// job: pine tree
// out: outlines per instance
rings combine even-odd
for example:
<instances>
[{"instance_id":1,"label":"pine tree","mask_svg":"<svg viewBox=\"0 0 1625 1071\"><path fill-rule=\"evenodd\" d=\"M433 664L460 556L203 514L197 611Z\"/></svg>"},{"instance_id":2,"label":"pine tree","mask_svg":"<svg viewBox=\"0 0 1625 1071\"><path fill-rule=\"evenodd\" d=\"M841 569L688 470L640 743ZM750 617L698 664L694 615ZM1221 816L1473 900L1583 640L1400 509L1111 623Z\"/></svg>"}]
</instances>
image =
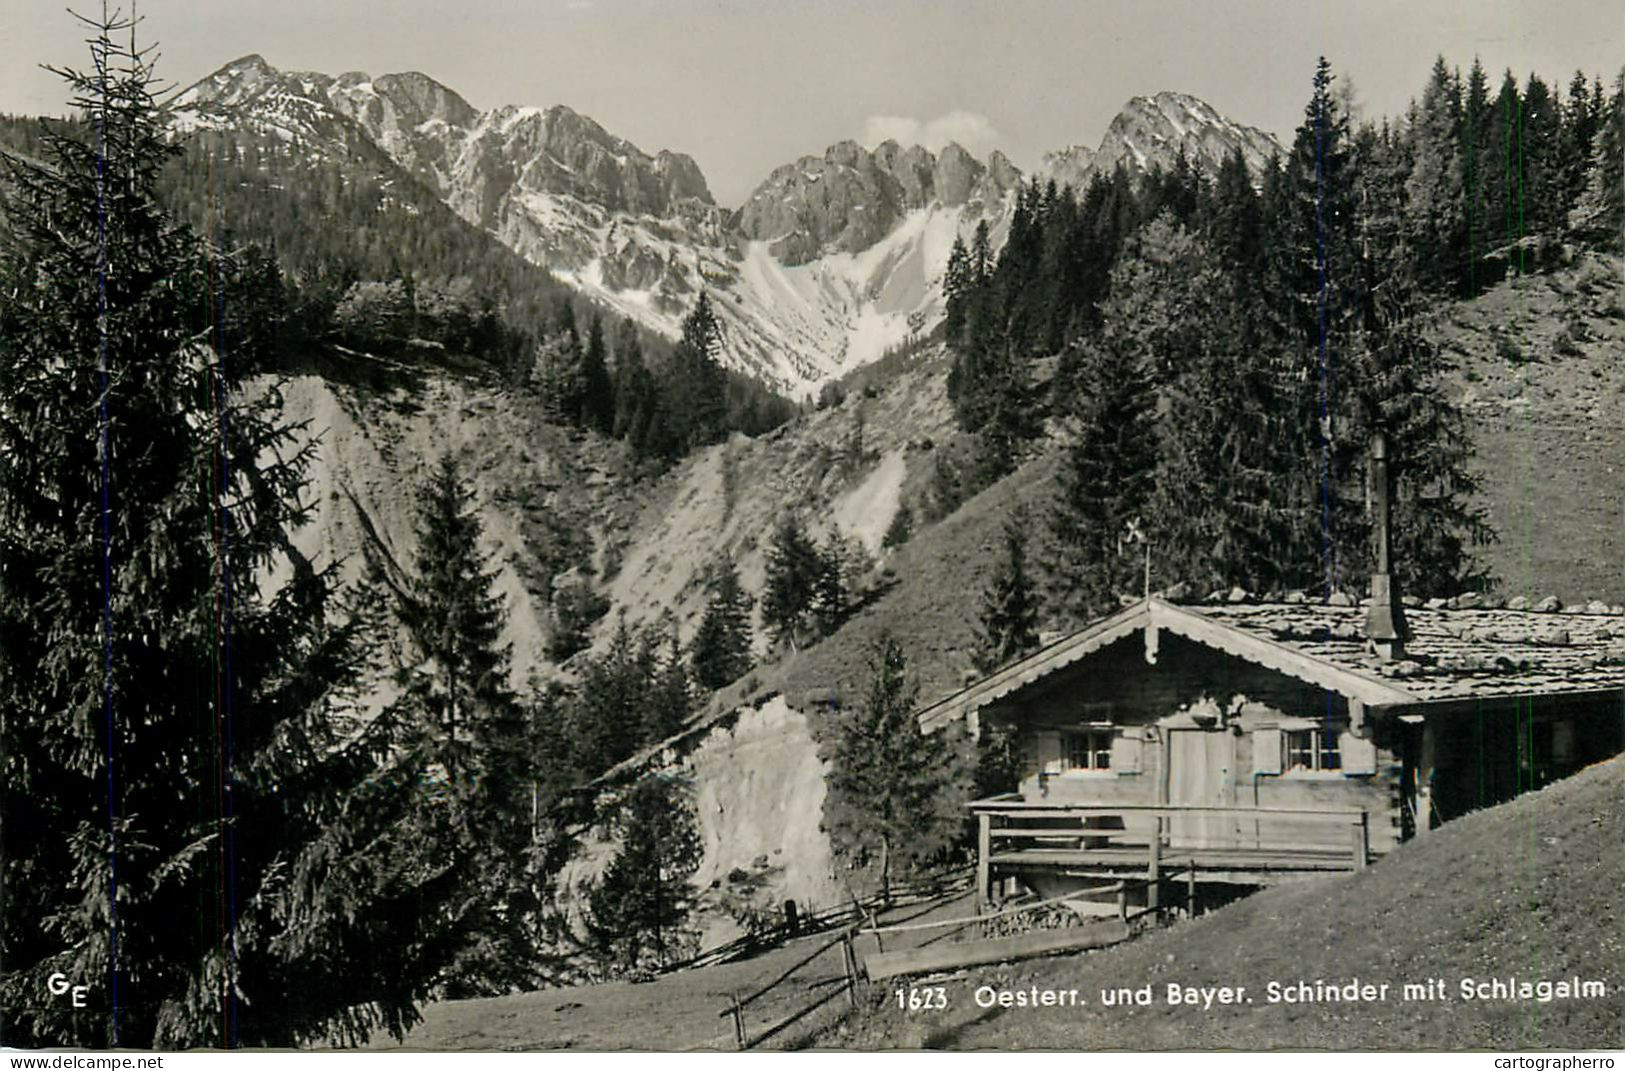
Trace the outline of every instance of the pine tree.
<instances>
[{"instance_id":1,"label":"pine tree","mask_svg":"<svg viewBox=\"0 0 1625 1071\"><path fill-rule=\"evenodd\" d=\"M1518 242L1524 235L1523 207L1525 196L1523 162L1523 106L1516 79L1508 68L1493 104L1487 132L1488 142L1485 147L1494 165L1483 171L1486 251L1498 250Z\"/></svg>"},{"instance_id":2,"label":"pine tree","mask_svg":"<svg viewBox=\"0 0 1625 1071\"><path fill-rule=\"evenodd\" d=\"M927 735L921 730L915 711L920 685L908 674L903 649L891 635L882 633L870 647L868 661L869 682L861 704L835 712L826 758L830 765L823 820L836 853L854 864L876 866L883 890L889 890L893 870L915 868L930 861L952 843L962 826L963 806L972 790L972 767L945 731Z\"/></svg>"},{"instance_id":3,"label":"pine tree","mask_svg":"<svg viewBox=\"0 0 1625 1071\"><path fill-rule=\"evenodd\" d=\"M714 691L743 676L751 667L751 621L752 598L742 588L737 571L731 558L724 557L713 565L707 582L708 594L705 610L692 644L692 661L695 681L703 688Z\"/></svg>"},{"instance_id":4,"label":"pine tree","mask_svg":"<svg viewBox=\"0 0 1625 1071\"><path fill-rule=\"evenodd\" d=\"M576 760L576 782L583 784L631 755L644 740L644 719L657 666L653 639L631 628L622 612L605 653L599 657L587 659L582 669L578 700L569 713L567 731Z\"/></svg>"},{"instance_id":5,"label":"pine tree","mask_svg":"<svg viewBox=\"0 0 1625 1071\"><path fill-rule=\"evenodd\" d=\"M771 630L776 642L794 644L797 634L805 628L814 609L819 578L824 566L818 548L807 534L798 516L789 513L776 527L768 550L765 581L761 599L762 623Z\"/></svg>"},{"instance_id":6,"label":"pine tree","mask_svg":"<svg viewBox=\"0 0 1625 1071\"><path fill-rule=\"evenodd\" d=\"M1006 520L1003 529L1004 555L983 592L977 648L973 660L977 669L985 674L1036 649L1039 642L1038 625L1042 598L1028 573L1027 550L1029 518L1025 510L1017 507Z\"/></svg>"},{"instance_id":7,"label":"pine tree","mask_svg":"<svg viewBox=\"0 0 1625 1071\"><path fill-rule=\"evenodd\" d=\"M1562 156L1562 201L1558 220L1566 226L1571 213L1585 191L1592 163L1592 155L1599 118L1592 108L1587 79L1582 71L1576 70L1570 82L1563 112Z\"/></svg>"},{"instance_id":8,"label":"pine tree","mask_svg":"<svg viewBox=\"0 0 1625 1071\"><path fill-rule=\"evenodd\" d=\"M1305 522L1284 550L1294 565L1317 559L1308 587L1328 593L1339 570L1339 548L1351 543L1340 525L1350 515L1345 490L1360 471L1365 442L1351 431L1346 419L1354 385L1343 382L1354 359L1364 280L1360 259L1357 194L1347 117L1335 91L1329 65L1323 57L1317 65L1311 97L1283 169L1279 220L1272 241L1283 305L1282 365L1276 379L1284 388L1277 402L1284 439L1272 456L1298 459L1291 470L1281 473L1287 515Z\"/></svg>"},{"instance_id":9,"label":"pine tree","mask_svg":"<svg viewBox=\"0 0 1625 1071\"><path fill-rule=\"evenodd\" d=\"M956 234L947 262L943 280L943 293L945 305L945 335L950 346L956 342L963 326L965 314L964 308L972 283L970 275L970 256L962 237Z\"/></svg>"},{"instance_id":10,"label":"pine tree","mask_svg":"<svg viewBox=\"0 0 1625 1071\"><path fill-rule=\"evenodd\" d=\"M582 358L582 404L580 419L581 425L603 434L611 434L615 413L615 396L607 365L607 353L601 316L593 314Z\"/></svg>"},{"instance_id":11,"label":"pine tree","mask_svg":"<svg viewBox=\"0 0 1625 1071\"><path fill-rule=\"evenodd\" d=\"M1625 70L1615 80L1613 94L1601 109L1586 187L1570 218L1570 225L1577 234L1615 252L1625 248ZM1600 84L1595 95L1601 97Z\"/></svg>"},{"instance_id":12,"label":"pine tree","mask_svg":"<svg viewBox=\"0 0 1625 1071\"><path fill-rule=\"evenodd\" d=\"M694 941L687 924L694 893L689 880L701 861L702 847L688 787L667 778L652 775L637 782L618 809L614 825L621 846L588 899L588 924L606 964L618 972L635 973L672 962Z\"/></svg>"},{"instance_id":13,"label":"pine tree","mask_svg":"<svg viewBox=\"0 0 1625 1071\"><path fill-rule=\"evenodd\" d=\"M669 620L663 628L666 653L650 680L650 693L644 720L644 744L655 744L681 732L694 709L696 698L693 679L689 669L689 659L683 652L675 620Z\"/></svg>"},{"instance_id":14,"label":"pine tree","mask_svg":"<svg viewBox=\"0 0 1625 1071\"><path fill-rule=\"evenodd\" d=\"M832 530L823 546L816 551L817 558L813 576L810 610L819 635L827 636L836 631L849 615L851 591L848 582L848 546L838 530Z\"/></svg>"},{"instance_id":15,"label":"pine tree","mask_svg":"<svg viewBox=\"0 0 1625 1071\"><path fill-rule=\"evenodd\" d=\"M719 441L726 434L727 378L717 358L722 342L722 329L707 295L703 291L683 323L680 338L672 353L671 365L665 378L670 414L680 453Z\"/></svg>"},{"instance_id":16,"label":"pine tree","mask_svg":"<svg viewBox=\"0 0 1625 1071\"><path fill-rule=\"evenodd\" d=\"M1562 156L1562 126L1559 100L1537 75L1531 74L1526 82L1522 102L1522 135L1520 149L1523 184L1522 208L1524 233L1541 236L1544 245L1566 229L1566 217L1562 212L1563 193ZM1534 266L1525 254L1519 258L1518 270L1525 273Z\"/></svg>"},{"instance_id":17,"label":"pine tree","mask_svg":"<svg viewBox=\"0 0 1625 1071\"><path fill-rule=\"evenodd\" d=\"M243 335L208 313L234 304L243 279L235 252L201 240L158 207L160 172L173 153L132 28L105 15L89 21L92 73L63 72L85 117L72 133L46 133L43 166L7 158L7 209L0 216L0 591L0 857L7 902L0 916L0 990L8 1044L185 1048L360 1040L379 1027L401 1036L454 948L443 923L455 915L461 855L414 774L409 735L385 718L361 729L349 716L363 669L363 606L341 601L333 572L314 568L289 537L309 517L304 495L313 448L278 417L279 397L245 382L270 340ZM88 1008L40 998L41 979L56 971L89 988Z\"/></svg>"},{"instance_id":18,"label":"pine tree","mask_svg":"<svg viewBox=\"0 0 1625 1071\"><path fill-rule=\"evenodd\" d=\"M1490 245L1486 237L1489 227L1487 206L1491 187L1487 176L1493 174L1496 162L1492 144L1494 129L1493 109L1490 101L1487 76L1479 60L1476 56L1463 92L1461 133L1466 237L1463 283L1464 294L1470 296L1478 293L1481 285L1479 260Z\"/></svg>"},{"instance_id":19,"label":"pine tree","mask_svg":"<svg viewBox=\"0 0 1625 1071\"><path fill-rule=\"evenodd\" d=\"M1259 279L1264 267L1262 209L1244 158L1239 146L1221 162L1211 198L1212 210L1204 228L1206 239L1221 269L1235 276Z\"/></svg>"},{"instance_id":20,"label":"pine tree","mask_svg":"<svg viewBox=\"0 0 1625 1071\"><path fill-rule=\"evenodd\" d=\"M572 427L579 421L583 398L580 347L572 334L561 333L548 338L536 348L529 380L541 399L544 414L549 423Z\"/></svg>"},{"instance_id":21,"label":"pine tree","mask_svg":"<svg viewBox=\"0 0 1625 1071\"><path fill-rule=\"evenodd\" d=\"M1423 285L1439 293L1450 292L1457 284L1466 250L1461 143L1461 92L1459 81L1440 56L1436 60L1420 103L1413 108L1407 132L1412 165L1405 185L1407 234L1418 260L1418 277Z\"/></svg>"},{"instance_id":22,"label":"pine tree","mask_svg":"<svg viewBox=\"0 0 1625 1071\"><path fill-rule=\"evenodd\" d=\"M1351 413L1351 435L1366 438L1379 429L1387 436L1395 489L1392 511L1393 568L1399 589L1416 593L1456 592L1483 587L1488 577L1474 550L1495 540L1482 507L1472 504L1479 485L1470 465L1473 454L1463 414L1448 397L1441 380L1450 365L1425 325L1420 295L1401 253L1397 262L1379 273L1368 302ZM1347 548L1338 579L1345 589L1358 589L1372 569L1369 517L1343 521ZM1363 488L1344 494L1354 500Z\"/></svg>"},{"instance_id":23,"label":"pine tree","mask_svg":"<svg viewBox=\"0 0 1625 1071\"><path fill-rule=\"evenodd\" d=\"M480 547L483 527L455 455L443 454L418 496L417 546L413 573L397 595L397 612L413 643L414 662L403 676L409 694L420 703L431 724L445 735L448 761L454 777L489 720L508 717L512 705L507 683L510 650L500 642L505 617L500 599L490 592L496 573L488 567Z\"/></svg>"},{"instance_id":24,"label":"pine tree","mask_svg":"<svg viewBox=\"0 0 1625 1071\"><path fill-rule=\"evenodd\" d=\"M1049 591L1061 610L1081 622L1114 610L1118 593L1138 591L1140 584L1139 556L1120 554L1120 543L1131 522L1141 522L1150 508L1156 458L1155 397L1149 385L1150 373L1136 354L1092 345L1082 359L1079 388L1069 417L1071 440L1061 460L1056 498L1049 511L1050 554L1046 570Z\"/></svg>"}]
</instances>

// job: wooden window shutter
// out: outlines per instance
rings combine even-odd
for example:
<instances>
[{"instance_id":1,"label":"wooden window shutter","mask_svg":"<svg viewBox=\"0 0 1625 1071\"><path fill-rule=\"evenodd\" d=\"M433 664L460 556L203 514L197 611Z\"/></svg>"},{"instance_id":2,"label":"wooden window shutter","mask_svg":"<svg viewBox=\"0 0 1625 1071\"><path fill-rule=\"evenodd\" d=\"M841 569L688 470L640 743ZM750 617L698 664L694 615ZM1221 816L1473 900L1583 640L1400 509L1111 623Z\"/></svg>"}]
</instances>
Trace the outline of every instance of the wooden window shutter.
<instances>
[{"instance_id":1,"label":"wooden window shutter","mask_svg":"<svg viewBox=\"0 0 1625 1071\"><path fill-rule=\"evenodd\" d=\"M1111 747L1111 768L1118 773L1137 773L1141 771L1142 742L1138 735L1138 728L1128 733L1119 733L1113 737Z\"/></svg>"},{"instance_id":2,"label":"wooden window shutter","mask_svg":"<svg viewBox=\"0 0 1625 1071\"><path fill-rule=\"evenodd\" d=\"M1254 772L1258 774L1280 774L1282 770L1283 733L1280 729L1272 727L1255 730L1252 735Z\"/></svg>"},{"instance_id":3,"label":"wooden window shutter","mask_svg":"<svg viewBox=\"0 0 1625 1071\"><path fill-rule=\"evenodd\" d=\"M1377 750L1373 741L1361 738L1350 732L1343 732L1340 736L1339 742L1342 772L1346 774L1376 774L1377 758Z\"/></svg>"},{"instance_id":4,"label":"wooden window shutter","mask_svg":"<svg viewBox=\"0 0 1625 1071\"><path fill-rule=\"evenodd\" d=\"M1030 738L1030 753L1035 772L1053 774L1061 773L1065 765L1060 732L1050 731L1042 731L1033 734Z\"/></svg>"}]
</instances>

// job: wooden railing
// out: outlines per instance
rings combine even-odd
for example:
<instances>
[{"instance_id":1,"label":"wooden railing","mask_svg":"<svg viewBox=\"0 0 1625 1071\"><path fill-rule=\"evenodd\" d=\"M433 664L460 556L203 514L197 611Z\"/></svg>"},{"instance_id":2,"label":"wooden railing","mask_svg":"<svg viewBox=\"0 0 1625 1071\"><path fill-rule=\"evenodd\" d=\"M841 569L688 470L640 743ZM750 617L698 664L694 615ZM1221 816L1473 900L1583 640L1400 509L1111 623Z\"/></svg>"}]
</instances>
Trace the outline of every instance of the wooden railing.
<instances>
[{"instance_id":1,"label":"wooden railing","mask_svg":"<svg viewBox=\"0 0 1625 1071\"><path fill-rule=\"evenodd\" d=\"M855 1006L859 971L853 944L860 922L872 925L882 911L911 906L923 908L918 914L925 914L945 903L964 896L968 888L969 868L958 868L926 878L893 882L889 889L823 911L801 916L793 934L780 927L766 933L750 934L737 941L706 952L680 966L686 968L753 956L795 938L840 926L840 931L748 995L732 995L729 1006L719 1011L718 1018L732 1018L736 1046L741 1050L752 1048L776 1036L845 993L849 1007ZM827 990L755 1033L746 1019L746 1010L794 978L827 952L839 948L843 972L838 976L814 982L807 988Z\"/></svg>"},{"instance_id":2,"label":"wooden railing","mask_svg":"<svg viewBox=\"0 0 1625 1071\"><path fill-rule=\"evenodd\" d=\"M970 803L978 825L977 886L979 900L986 897L992 874L992 858L1006 844L1013 850L1064 852L1065 864L1086 863L1093 851L1100 862L1121 861L1143 852L1153 895L1163 858L1171 851L1195 860L1206 853L1285 864L1342 856L1351 870L1365 868L1370 858L1368 812L1355 808L1234 807L1156 804L1098 804L1026 801L1013 794Z\"/></svg>"},{"instance_id":3,"label":"wooden railing","mask_svg":"<svg viewBox=\"0 0 1625 1071\"><path fill-rule=\"evenodd\" d=\"M729 1006L718 1013L719 1018L732 1017L736 1047L742 1051L753 1047L777 1035L831 1001L845 993L850 1007L856 1007L857 963L852 945L854 930L849 928L817 947L769 982L744 997L733 995ZM745 1009L765 997L828 951L839 947L843 974L823 983L832 986L827 991L756 1034L750 1033L745 1016Z\"/></svg>"},{"instance_id":4,"label":"wooden railing","mask_svg":"<svg viewBox=\"0 0 1625 1071\"><path fill-rule=\"evenodd\" d=\"M792 940L870 921L880 911L909 906L934 903L944 898L963 894L970 886L974 867L958 866L952 869L920 878L894 880L888 889L823 908L802 908L792 924L788 919L774 926L752 931L726 943L706 949L685 960L664 966L659 973L669 973L751 958L783 946Z\"/></svg>"}]
</instances>

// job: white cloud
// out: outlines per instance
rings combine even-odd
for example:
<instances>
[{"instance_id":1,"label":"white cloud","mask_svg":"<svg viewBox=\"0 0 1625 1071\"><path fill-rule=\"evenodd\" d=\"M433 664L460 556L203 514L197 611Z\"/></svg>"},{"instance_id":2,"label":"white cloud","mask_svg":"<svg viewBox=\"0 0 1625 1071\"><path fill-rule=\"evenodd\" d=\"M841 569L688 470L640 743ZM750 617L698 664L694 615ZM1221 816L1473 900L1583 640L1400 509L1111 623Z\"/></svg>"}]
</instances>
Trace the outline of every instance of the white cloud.
<instances>
[{"instance_id":1,"label":"white cloud","mask_svg":"<svg viewBox=\"0 0 1625 1071\"><path fill-rule=\"evenodd\" d=\"M954 141L978 157L995 147L999 133L989 118L978 113L957 109L929 120L897 116L872 116L865 120L862 143L871 148L890 138L905 148L917 144L934 152Z\"/></svg>"}]
</instances>

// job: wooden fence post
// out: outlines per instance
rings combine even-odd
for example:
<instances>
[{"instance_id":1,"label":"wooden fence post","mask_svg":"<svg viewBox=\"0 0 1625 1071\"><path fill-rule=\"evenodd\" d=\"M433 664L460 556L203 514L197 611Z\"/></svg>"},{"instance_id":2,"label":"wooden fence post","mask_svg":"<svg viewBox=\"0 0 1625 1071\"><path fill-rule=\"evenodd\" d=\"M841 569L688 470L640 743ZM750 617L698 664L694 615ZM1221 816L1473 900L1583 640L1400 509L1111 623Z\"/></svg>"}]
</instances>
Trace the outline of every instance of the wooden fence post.
<instances>
[{"instance_id":1,"label":"wooden fence post","mask_svg":"<svg viewBox=\"0 0 1625 1071\"><path fill-rule=\"evenodd\" d=\"M843 963L847 978L847 997L849 1008L855 1009L857 1005L856 991L858 980L857 964L853 942L854 930L848 929L845 933L842 941Z\"/></svg>"},{"instance_id":2,"label":"wooden fence post","mask_svg":"<svg viewBox=\"0 0 1625 1071\"><path fill-rule=\"evenodd\" d=\"M1193 860L1187 876L1187 905L1189 917L1196 917L1198 906L1197 868Z\"/></svg>"},{"instance_id":3,"label":"wooden fence post","mask_svg":"<svg viewBox=\"0 0 1625 1071\"><path fill-rule=\"evenodd\" d=\"M732 1004L731 1010L734 1023L737 1048L741 1051L747 1050L747 1038L743 1018L742 1009L736 993L730 993Z\"/></svg>"},{"instance_id":4,"label":"wooden fence post","mask_svg":"<svg viewBox=\"0 0 1625 1071\"><path fill-rule=\"evenodd\" d=\"M1357 820L1352 827L1352 853L1354 869L1364 869L1368 863L1369 837L1368 814L1362 809Z\"/></svg>"},{"instance_id":5,"label":"wooden fence post","mask_svg":"<svg viewBox=\"0 0 1625 1071\"><path fill-rule=\"evenodd\" d=\"M1156 909L1160 907L1160 886L1161 852L1163 829L1163 816L1157 815L1150 843L1147 876L1147 908Z\"/></svg>"},{"instance_id":6,"label":"wooden fence post","mask_svg":"<svg viewBox=\"0 0 1625 1071\"><path fill-rule=\"evenodd\" d=\"M978 814L978 844L976 898L976 911L979 916L984 910L984 904L990 896L990 858L991 836L991 815L984 812Z\"/></svg>"}]
</instances>

